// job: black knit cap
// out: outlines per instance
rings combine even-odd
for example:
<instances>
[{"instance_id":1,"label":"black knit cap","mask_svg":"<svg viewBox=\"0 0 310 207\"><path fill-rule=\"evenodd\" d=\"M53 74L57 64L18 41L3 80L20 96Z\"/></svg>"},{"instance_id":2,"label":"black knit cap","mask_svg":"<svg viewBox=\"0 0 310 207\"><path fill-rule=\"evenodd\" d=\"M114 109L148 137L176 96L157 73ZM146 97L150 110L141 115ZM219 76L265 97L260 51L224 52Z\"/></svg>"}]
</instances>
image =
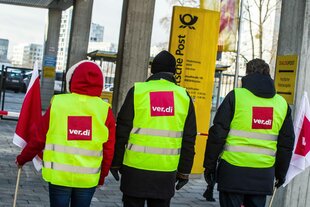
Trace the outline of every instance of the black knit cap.
<instances>
[{"instance_id":1,"label":"black knit cap","mask_svg":"<svg viewBox=\"0 0 310 207\"><path fill-rule=\"evenodd\" d=\"M176 61L173 55L167 51L165 50L164 50L157 54L153 60L151 67L151 71L153 74L161 72L169 72L175 74L176 70Z\"/></svg>"}]
</instances>

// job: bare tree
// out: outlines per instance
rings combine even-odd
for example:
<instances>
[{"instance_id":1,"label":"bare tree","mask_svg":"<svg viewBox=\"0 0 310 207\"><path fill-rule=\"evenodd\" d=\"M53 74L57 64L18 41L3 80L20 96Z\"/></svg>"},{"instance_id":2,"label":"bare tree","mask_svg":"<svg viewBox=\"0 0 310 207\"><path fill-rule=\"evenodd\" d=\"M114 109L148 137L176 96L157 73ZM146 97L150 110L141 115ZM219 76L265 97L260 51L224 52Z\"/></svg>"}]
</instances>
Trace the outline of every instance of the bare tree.
<instances>
[{"instance_id":1,"label":"bare tree","mask_svg":"<svg viewBox=\"0 0 310 207\"><path fill-rule=\"evenodd\" d=\"M175 5L186 6L197 7L197 4L199 7L199 0L167 0L170 4L171 5Z\"/></svg>"},{"instance_id":2,"label":"bare tree","mask_svg":"<svg viewBox=\"0 0 310 207\"><path fill-rule=\"evenodd\" d=\"M245 21L244 29L247 31L243 31L248 39L248 47L242 48L242 51L240 55L244 59L249 58L254 59L255 57L262 58L264 57L266 60L271 63L276 50L274 46L272 49L271 44L275 43L269 39L273 37L274 27L269 27L272 19L271 17L280 4L281 0L244 0L244 9L243 18ZM171 5L175 5L195 7L199 7L200 1L198 0L165 0ZM171 16L165 16L160 21L161 25L169 31L171 23ZM271 56L270 61L269 56Z\"/></svg>"},{"instance_id":3,"label":"bare tree","mask_svg":"<svg viewBox=\"0 0 310 207\"><path fill-rule=\"evenodd\" d=\"M169 4L170 5L189 6L192 7L198 7L199 5L199 0L166 0ZM168 30L170 29L171 21L171 17L166 16L166 17L161 18L160 20L160 24L164 26L163 27L167 29Z\"/></svg>"},{"instance_id":4,"label":"bare tree","mask_svg":"<svg viewBox=\"0 0 310 207\"><path fill-rule=\"evenodd\" d=\"M249 24L249 29L251 41L252 59L254 59L255 54L254 39L253 31L252 22L252 16L250 10L249 1L247 0L245 7L245 10L248 14L249 20L248 18Z\"/></svg>"},{"instance_id":5,"label":"bare tree","mask_svg":"<svg viewBox=\"0 0 310 207\"><path fill-rule=\"evenodd\" d=\"M280 0L247 0L246 3L245 8L248 18L247 17L243 18L248 22L249 26L249 30L251 39L252 54L252 58L256 57L256 52L258 49L258 53L257 56L261 59L265 51L269 52L271 51L268 51L263 48L263 44L265 33L264 28L268 27L267 26L266 23L267 23L270 17L270 16L275 10L280 2ZM256 19L255 17L256 14Z\"/></svg>"}]
</instances>

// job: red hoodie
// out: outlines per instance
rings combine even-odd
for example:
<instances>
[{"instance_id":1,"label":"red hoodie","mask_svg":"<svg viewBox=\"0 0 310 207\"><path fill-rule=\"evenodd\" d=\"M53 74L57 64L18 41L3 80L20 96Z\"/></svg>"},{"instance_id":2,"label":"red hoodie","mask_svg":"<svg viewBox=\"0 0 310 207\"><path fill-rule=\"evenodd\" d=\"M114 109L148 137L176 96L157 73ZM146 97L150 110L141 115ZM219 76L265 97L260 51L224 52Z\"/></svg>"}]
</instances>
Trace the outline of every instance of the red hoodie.
<instances>
[{"instance_id":1,"label":"red hoodie","mask_svg":"<svg viewBox=\"0 0 310 207\"><path fill-rule=\"evenodd\" d=\"M99 66L93 62L89 61L81 61L69 69L66 76L69 92L86 95L93 96L100 96L102 91L103 85L103 75L101 71ZM42 121L40 126L37 126L37 129L34 133L30 141L22 151L20 155L17 156L17 161L19 165L23 165L27 162L32 160L35 156L43 150L45 146L46 136L49 128L50 112L50 106L45 113ZM115 119L111 108L109 108L108 115L105 124L109 130L109 134L108 141L103 144L103 158L102 163L101 174L100 179L98 185L103 185L104 179L108 174L110 168L114 153L115 135Z\"/></svg>"}]
</instances>

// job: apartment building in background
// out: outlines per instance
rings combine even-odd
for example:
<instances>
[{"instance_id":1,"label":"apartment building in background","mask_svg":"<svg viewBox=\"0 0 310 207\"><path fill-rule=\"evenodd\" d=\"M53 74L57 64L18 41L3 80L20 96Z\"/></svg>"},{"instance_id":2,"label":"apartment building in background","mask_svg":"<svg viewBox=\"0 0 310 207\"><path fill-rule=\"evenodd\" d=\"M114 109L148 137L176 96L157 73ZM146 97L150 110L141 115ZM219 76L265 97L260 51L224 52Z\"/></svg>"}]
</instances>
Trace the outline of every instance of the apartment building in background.
<instances>
[{"instance_id":1,"label":"apartment building in background","mask_svg":"<svg viewBox=\"0 0 310 207\"><path fill-rule=\"evenodd\" d=\"M11 61L13 65L18 67L33 68L35 62L38 61L39 66L40 65L42 64L43 54L43 45L31 43L29 44L22 44L14 46L13 49Z\"/></svg>"},{"instance_id":2,"label":"apartment building in background","mask_svg":"<svg viewBox=\"0 0 310 207\"><path fill-rule=\"evenodd\" d=\"M104 32L104 27L98 24L92 23L91 24L90 33L89 42L103 42Z\"/></svg>"},{"instance_id":3,"label":"apartment building in background","mask_svg":"<svg viewBox=\"0 0 310 207\"><path fill-rule=\"evenodd\" d=\"M8 57L7 54L8 56L8 52L9 40L7 39L1 39L0 37L0 62L7 62Z\"/></svg>"},{"instance_id":4,"label":"apartment building in background","mask_svg":"<svg viewBox=\"0 0 310 207\"><path fill-rule=\"evenodd\" d=\"M72 7L62 12L62 16L61 21L59 39L58 46L57 61L56 66L56 70L62 71L66 70L67 59L68 53L69 42L71 25L72 15L73 10Z\"/></svg>"},{"instance_id":5,"label":"apartment building in background","mask_svg":"<svg viewBox=\"0 0 310 207\"><path fill-rule=\"evenodd\" d=\"M68 51L70 34L72 15L73 10L72 7L62 12L59 40L58 49L57 59L56 70L61 71L62 71L66 70L67 64ZM104 27L98 24L92 23L91 24L89 42L92 50L90 51L97 50L103 50L101 49L108 50L113 49L113 51L116 51L116 47L114 44L110 43L105 43L103 42L104 32Z\"/></svg>"}]
</instances>

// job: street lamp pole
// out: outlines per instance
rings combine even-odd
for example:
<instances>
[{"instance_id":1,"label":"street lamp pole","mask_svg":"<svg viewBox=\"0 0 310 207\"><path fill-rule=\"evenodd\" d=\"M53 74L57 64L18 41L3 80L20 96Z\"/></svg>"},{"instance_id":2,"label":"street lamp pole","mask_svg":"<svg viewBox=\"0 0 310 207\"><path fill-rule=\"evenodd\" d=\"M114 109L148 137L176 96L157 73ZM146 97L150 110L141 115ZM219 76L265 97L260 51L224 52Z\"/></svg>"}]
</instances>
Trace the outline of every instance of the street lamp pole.
<instances>
[{"instance_id":1,"label":"street lamp pole","mask_svg":"<svg viewBox=\"0 0 310 207\"><path fill-rule=\"evenodd\" d=\"M234 88L238 87L238 83L239 69L239 63L240 53L241 37L241 31L242 21L243 5L243 0L240 0L240 12L239 16L238 31L238 36L237 49L236 60L235 69L234 84Z\"/></svg>"}]
</instances>

